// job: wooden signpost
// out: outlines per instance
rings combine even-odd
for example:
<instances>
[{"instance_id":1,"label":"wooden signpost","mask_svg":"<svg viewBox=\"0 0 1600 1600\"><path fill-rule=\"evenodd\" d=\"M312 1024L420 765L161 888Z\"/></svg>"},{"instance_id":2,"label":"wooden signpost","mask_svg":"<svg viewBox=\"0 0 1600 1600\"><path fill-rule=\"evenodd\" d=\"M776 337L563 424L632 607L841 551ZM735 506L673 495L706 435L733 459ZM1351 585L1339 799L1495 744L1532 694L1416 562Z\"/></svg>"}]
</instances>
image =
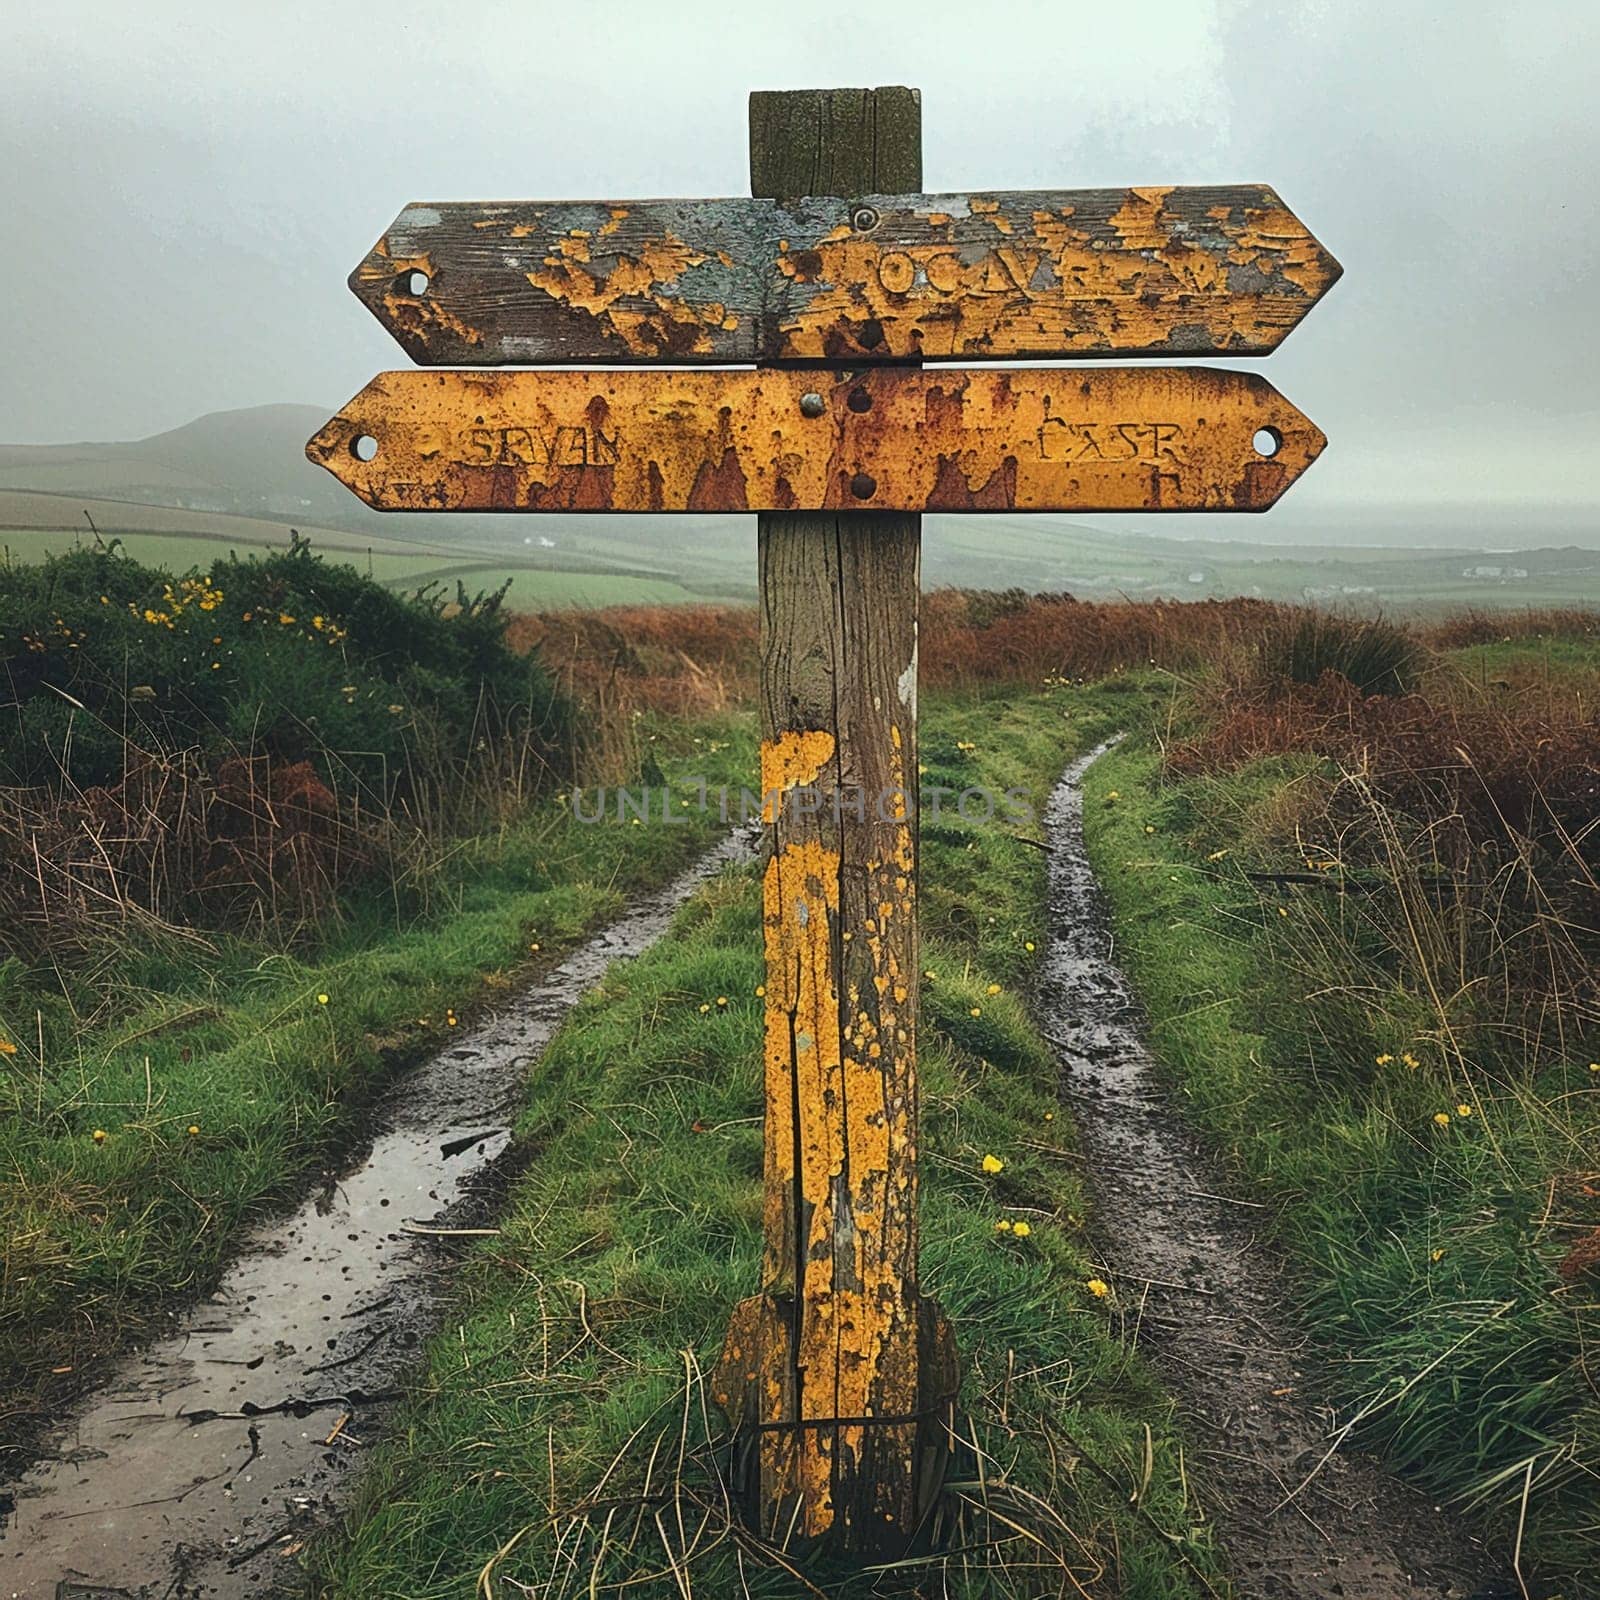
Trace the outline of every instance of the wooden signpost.
<instances>
[{"instance_id":1,"label":"wooden signpost","mask_svg":"<svg viewBox=\"0 0 1600 1600\"><path fill-rule=\"evenodd\" d=\"M1253 373L1200 368L1036 369L901 368L845 373L799 369L719 371L397 372L376 377L308 446L308 452L369 504L384 510L548 511L1013 510L1266 510L1321 451L1325 437L1264 379Z\"/></svg>"},{"instance_id":2,"label":"wooden signpost","mask_svg":"<svg viewBox=\"0 0 1600 1600\"><path fill-rule=\"evenodd\" d=\"M355 271L351 287L421 365L607 364L655 370L381 373L308 443L308 454L380 510L758 512L762 634L762 774L771 844L762 882L766 959L764 1252L760 1291L735 1310L713 1389L736 1429L750 1521L778 1545L890 1557L912 1544L938 1493L954 1420L958 1373L950 1326L919 1288L917 1265L917 638L921 511L1266 510L1326 443L1319 430L1256 374L1198 368L977 369L924 366L923 361L1269 353L1333 283L1340 267L1265 186L922 196L920 98L908 88L757 93L750 98L751 200L410 205ZM660 370L753 361L755 370Z\"/></svg>"},{"instance_id":3,"label":"wooden signpost","mask_svg":"<svg viewBox=\"0 0 1600 1600\"><path fill-rule=\"evenodd\" d=\"M1154 356L1270 353L1340 275L1338 266L1269 187L1253 186L826 198L410 205L350 277L356 294L420 364L516 365L575 362L708 364L798 360L864 363L943 358L1052 358L1086 355Z\"/></svg>"}]
</instances>

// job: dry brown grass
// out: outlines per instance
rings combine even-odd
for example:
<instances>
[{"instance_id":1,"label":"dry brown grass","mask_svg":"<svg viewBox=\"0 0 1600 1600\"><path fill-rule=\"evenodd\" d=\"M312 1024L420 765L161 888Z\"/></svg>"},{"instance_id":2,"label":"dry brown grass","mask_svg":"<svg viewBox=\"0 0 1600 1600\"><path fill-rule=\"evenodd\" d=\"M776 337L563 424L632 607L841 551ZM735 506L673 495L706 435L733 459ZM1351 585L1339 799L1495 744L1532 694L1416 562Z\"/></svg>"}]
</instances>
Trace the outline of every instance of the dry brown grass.
<instances>
[{"instance_id":1,"label":"dry brown grass","mask_svg":"<svg viewBox=\"0 0 1600 1600\"><path fill-rule=\"evenodd\" d=\"M1098 677L1120 669L1155 664L1182 672L1246 649L1275 621L1292 614L1292 609L1252 600L1181 603L1081 603L1065 596L947 589L930 591L923 599L920 675L924 689L976 692L986 688ZM708 605L678 607L618 607L595 611L560 611L514 617L508 635L515 649L538 649L546 669L586 708L586 781L607 781L636 768L640 757L633 726L640 712L692 718L755 704L760 666L758 612L754 606Z\"/></svg>"},{"instance_id":2,"label":"dry brown grass","mask_svg":"<svg viewBox=\"0 0 1600 1600\"><path fill-rule=\"evenodd\" d=\"M0 787L0 917L6 950L25 960L73 960L130 937L193 940L195 928L295 927L327 915L342 883L376 863L384 854L384 828L338 800L309 764L234 757L211 771L196 750L159 755L130 749L126 773L120 783L77 790L65 783L34 789Z\"/></svg>"},{"instance_id":3,"label":"dry brown grass","mask_svg":"<svg viewBox=\"0 0 1600 1600\"><path fill-rule=\"evenodd\" d=\"M1470 608L1418 626L1416 630L1422 642L1435 649L1452 649L1481 644L1508 643L1517 640L1557 637L1594 637L1600 634L1600 614L1590 607L1532 609L1513 611L1484 611Z\"/></svg>"}]
</instances>

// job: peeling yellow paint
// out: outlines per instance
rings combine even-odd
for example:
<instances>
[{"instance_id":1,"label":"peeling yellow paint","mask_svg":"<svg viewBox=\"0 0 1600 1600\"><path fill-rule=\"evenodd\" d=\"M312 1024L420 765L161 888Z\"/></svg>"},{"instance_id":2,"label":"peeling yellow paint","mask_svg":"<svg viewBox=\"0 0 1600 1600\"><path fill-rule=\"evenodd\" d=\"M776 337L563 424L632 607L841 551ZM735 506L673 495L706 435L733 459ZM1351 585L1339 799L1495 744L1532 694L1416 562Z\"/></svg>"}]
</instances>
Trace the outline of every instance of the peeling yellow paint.
<instances>
[{"instance_id":1,"label":"peeling yellow paint","mask_svg":"<svg viewBox=\"0 0 1600 1600\"><path fill-rule=\"evenodd\" d=\"M640 244L634 254L621 256L602 272L577 271L566 263L592 261L589 231L573 229L554 243L559 256L547 255L543 264L523 273L528 283L562 305L590 317L640 357L660 354L663 326L699 330L680 343L684 354L706 354L712 348L706 328L726 325L727 309L720 304L699 305L666 288L688 269L707 260L706 254L669 233Z\"/></svg>"},{"instance_id":2,"label":"peeling yellow paint","mask_svg":"<svg viewBox=\"0 0 1600 1600\"><path fill-rule=\"evenodd\" d=\"M496 204L410 207L358 268L353 284L367 305L426 363L639 362L1047 358L1065 355L1222 351L1246 355L1272 350L1339 275L1339 266L1270 189L1260 185L1218 189L1171 188L887 197L877 223L858 229L846 201L806 200L803 213L760 200ZM394 260L425 238L442 270L425 297L438 308L431 314L387 290ZM488 231L507 242L505 251L485 251L473 238ZM562 263L587 265L588 274L565 274Z\"/></svg>"},{"instance_id":3,"label":"peeling yellow paint","mask_svg":"<svg viewBox=\"0 0 1600 1600\"><path fill-rule=\"evenodd\" d=\"M400 372L381 374L311 441L307 454L380 509L711 511L839 509L926 510L1050 510L1265 509L1310 465L1326 442L1319 430L1263 380L1252 374L1187 367L1072 370L879 369L836 377L796 371ZM372 460L357 459L348 446L362 433L378 441ZM814 389L824 396L824 417L805 416L800 399ZM1268 460L1256 447L1257 430L1275 431L1278 444Z\"/></svg>"},{"instance_id":4,"label":"peeling yellow paint","mask_svg":"<svg viewBox=\"0 0 1600 1600\"><path fill-rule=\"evenodd\" d=\"M835 736L827 730L786 731L777 740L763 741L760 756L761 784L763 803L762 820L769 825L774 821L773 808L790 789L814 785L835 754Z\"/></svg>"},{"instance_id":5,"label":"peeling yellow paint","mask_svg":"<svg viewBox=\"0 0 1600 1600\"><path fill-rule=\"evenodd\" d=\"M1031 212L1027 242L975 244L941 211L923 217L930 228L948 230L949 238L886 240L840 228L815 243L780 252L776 266L783 279L819 285L795 296L778 323L783 357L816 359L835 354L839 328L872 325L879 338L862 352L903 357L1007 356L1034 351L1077 352L1160 349L1181 323L1186 337L1179 351L1272 348L1338 272L1318 243L1285 207L1251 213L1229 249L1195 239L1165 210L1171 187L1132 188L1106 221L1076 220L1072 206ZM1227 276L1227 263L1243 259L1291 288L1234 291ZM1016 224L994 201L974 196L969 209L1003 235L1016 238ZM1210 208L1220 223L1233 216L1226 206Z\"/></svg>"}]
</instances>

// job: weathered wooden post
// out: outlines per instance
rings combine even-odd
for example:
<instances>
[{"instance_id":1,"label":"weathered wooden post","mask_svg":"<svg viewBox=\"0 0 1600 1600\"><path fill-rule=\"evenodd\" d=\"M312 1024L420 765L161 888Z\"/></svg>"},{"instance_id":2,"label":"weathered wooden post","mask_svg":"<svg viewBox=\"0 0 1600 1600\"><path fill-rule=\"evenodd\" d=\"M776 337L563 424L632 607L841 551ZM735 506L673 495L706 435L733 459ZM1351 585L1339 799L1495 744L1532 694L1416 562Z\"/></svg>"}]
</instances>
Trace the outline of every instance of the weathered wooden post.
<instances>
[{"instance_id":1,"label":"weathered wooden post","mask_svg":"<svg viewBox=\"0 0 1600 1600\"><path fill-rule=\"evenodd\" d=\"M911 1540L939 1485L956 1382L953 1340L939 1312L919 1294L917 1264L917 631L920 512L1266 510L1322 451L1322 432L1256 374L1200 368L923 368L918 362L1271 353L1340 275L1338 264L1266 185L921 195L920 104L914 90L761 93L751 97L751 199L408 204L350 277L352 289L420 364L469 371L380 373L309 441L306 452L377 509L536 512L758 512L762 617L762 773L772 848L765 872L765 1246L761 1292L738 1307L713 1385L744 1440L751 1517L771 1538L862 1555L895 1553ZM652 369L489 373L477 368L577 363Z\"/></svg>"},{"instance_id":2,"label":"weathered wooden post","mask_svg":"<svg viewBox=\"0 0 1600 1600\"><path fill-rule=\"evenodd\" d=\"M903 1548L919 1521L919 1485L936 1484L955 1377L949 1329L917 1292L917 641L921 515L869 510L877 484L865 473L851 476L863 511L763 513L758 520L761 620L762 787L771 839L763 886L765 953L765 1239L762 1294L739 1307L716 1379L719 1400L760 1442L750 1461L757 1515L770 1538L827 1541L858 1554ZM781 201L819 193L844 197L915 191L921 187L920 97L910 89L754 93L749 104L752 194ZM869 391L830 387L800 402L821 419L825 406L871 407ZM863 203L850 218L858 232L874 227L877 214Z\"/></svg>"}]
</instances>

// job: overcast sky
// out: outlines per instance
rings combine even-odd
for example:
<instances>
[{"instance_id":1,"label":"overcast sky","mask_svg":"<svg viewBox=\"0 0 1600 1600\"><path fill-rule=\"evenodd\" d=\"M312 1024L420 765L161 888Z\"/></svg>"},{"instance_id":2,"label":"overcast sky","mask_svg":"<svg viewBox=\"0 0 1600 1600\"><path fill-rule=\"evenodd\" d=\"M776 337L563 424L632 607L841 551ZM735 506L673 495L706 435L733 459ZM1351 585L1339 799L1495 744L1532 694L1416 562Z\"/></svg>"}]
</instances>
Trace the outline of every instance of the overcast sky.
<instances>
[{"instance_id":1,"label":"overcast sky","mask_svg":"<svg viewBox=\"0 0 1600 1600\"><path fill-rule=\"evenodd\" d=\"M1346 276L1263 369L1331 438L1328 455L1268 519L1249 519L1249 538L1358 516L1377 506L1506 508L1597 543L1589 467L1596 455L1600 127L1594 104L1600 6L1588 0L1511 5L1473 0L1133 0L1093 7L1068 0L881 0L868 5L819 0L668 0L289 3L5 0L0 18L0 202L9 288L0 441L136 438L218 409L291 399L335 408L402 353L345 289L344 278L406 200L613 197L747 193L745 110L748 89L904 82L923 90L926 187L932 190L1258 181L1271 183L1344 264Z\"/></svg>"}]
</instances>

